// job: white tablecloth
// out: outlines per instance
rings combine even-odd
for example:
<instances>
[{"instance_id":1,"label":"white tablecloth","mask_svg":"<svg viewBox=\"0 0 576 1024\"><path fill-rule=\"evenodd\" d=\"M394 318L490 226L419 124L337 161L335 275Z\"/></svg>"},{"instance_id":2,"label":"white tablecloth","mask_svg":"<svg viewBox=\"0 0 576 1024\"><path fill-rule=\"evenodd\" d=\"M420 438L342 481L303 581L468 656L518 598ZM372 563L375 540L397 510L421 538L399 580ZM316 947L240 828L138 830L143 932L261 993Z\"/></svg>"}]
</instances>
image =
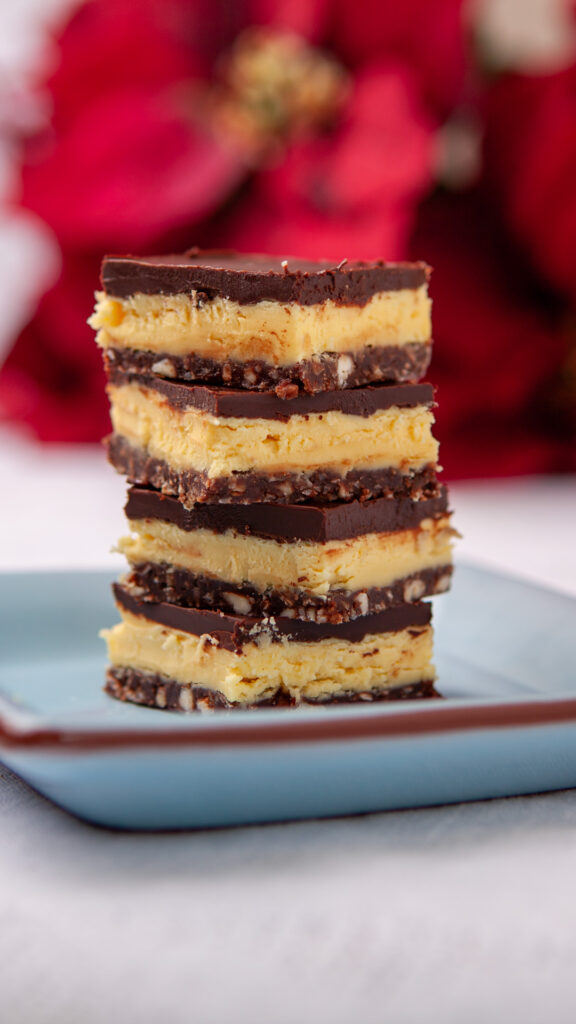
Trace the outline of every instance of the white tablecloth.
<instances>
[{"instance_id":1,"label":"white tablecloth","mask_svg":"<svg viewBox=\"0 0 576 1024\"><path fill-rule=\"evenodd\" d=\"M350 1024L454 1024L571 1022L576 1018L576 885L576 792L345 819L172 835L123 835L94 829L67 816L0 768L0 1019L3 1024L182 1024ZM0 569L83 567L122 564L108 549L122 529L123 486L96 449L38 450L5 435L1 438L0 472L3 482ZM542 479L460 485L452 490L464 557L576 593L576 480Z\"/></svg>"}]
</instances>

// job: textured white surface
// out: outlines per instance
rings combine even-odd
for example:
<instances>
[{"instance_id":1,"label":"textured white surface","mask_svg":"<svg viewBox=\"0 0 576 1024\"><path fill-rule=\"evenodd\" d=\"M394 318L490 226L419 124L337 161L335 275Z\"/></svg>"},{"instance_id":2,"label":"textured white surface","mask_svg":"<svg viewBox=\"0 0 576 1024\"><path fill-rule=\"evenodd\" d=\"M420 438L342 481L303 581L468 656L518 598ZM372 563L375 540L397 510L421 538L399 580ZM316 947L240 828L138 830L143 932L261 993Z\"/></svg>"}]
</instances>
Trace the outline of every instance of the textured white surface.
<instances>
[{"instance_id":1,"label":"textured white surface","mask_svg":"<svg viewBox=\"0 0 576 1024\"><path fill-rule=\"evenodd\" d=\"M576 793L571 793L339 820L176 835L120 835L89 829L54 809L13 778L4 778L0 791L3 825L0 849L3 882L1 939L3 1019L20 1024L96 1022L238 1024L350 1024L384 1024L521 1022L570 1024L576 1012L573 967L576 948L573 921L576 905L573 878L576 849Z\"/></svg>"},{"instance_id":2,"label":"textured white surface","mask_svg":"<svg viewBox=\"0 0 576 1024\"><path fill-rule=\"evenodd\" d=\"M43 800L7 771L0 769L0 961L2 965L2 1021L8 1024L154 1024L163 1018L171 1024L309 1024L384 1024L453 1024L573 1022L576 1012L573 964L576 956L574 866L576 854L576 792L338 820L171 835L112 834L78 823ZM106 464L100 449L39 449L6 434L0 437L0 475L12 485L3 492L0 568L95 567L122 563L107 551L122 528L123 483ZM461 484L452 491L465 557L575 592L576 554L573 535L576 518L576 480L568 478ZM29 498L41 494L33 509Z\"/></svg>"},{"instance_id":3,"label":"textured white surface","mask_svg":"<svg viewBox=\"0 0 576 1024\"><path fill-rule=\"evenodd\" d=\"M67 817L0 766L0 1019L3 1024L228 1024L477 1024L506 1022L572 1024L576 1016L575 931L576 792L341 820L177 835L121 835L94 830ZM7 435L0 435L0 569L95 567L122 563L106 552L122 529L123 486L96 449L30 449ZM463 485L454 489L463 556L576 592L576 483L572 480ZM0 3L0 66L5 74L24 74L39 45L40 17L61 7L55 0ZM0 183L6 188L8 157L0 142ZM25 315L26 295L14 307L14 317Z\"/></svg>"}]
</instances>

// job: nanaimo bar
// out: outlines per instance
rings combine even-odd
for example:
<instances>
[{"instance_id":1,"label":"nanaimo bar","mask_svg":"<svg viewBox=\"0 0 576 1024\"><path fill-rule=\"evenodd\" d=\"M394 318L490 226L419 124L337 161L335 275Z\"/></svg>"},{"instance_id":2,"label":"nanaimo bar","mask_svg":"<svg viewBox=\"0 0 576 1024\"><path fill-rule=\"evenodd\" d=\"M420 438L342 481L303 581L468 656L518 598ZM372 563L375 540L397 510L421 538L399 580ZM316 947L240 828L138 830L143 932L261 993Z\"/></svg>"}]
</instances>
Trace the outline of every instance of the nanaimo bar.
<instances>
[{"instance_id":1,"label":"nanaimo bar","mask_svg":"<svg viewBox=\"0 0 576 1024\"><path fill-rule=\"evenodd\" d=\"M429 604L402 605L345 623L327 624L270 617L261 619L186 608L174 604L141 602L119 585L115 585L115 595L122 622L105 632L112 664L108 671L106 689L114 697L163 709L184 710L351 701L374 701L438 695L434 689L434 670L431 664L432 638Z\"/></svg>"},{"instance_id":2,"label":"nanaimo bar","mask_svg":"<svg viewBox=\"0 0 576 1024\"><path fill-rule=\"evenodd\" d=\"M431 598L450 587L454 535L447 491L438 479L438 445L433 435L434 389L422 381L431 353L429 269L424 263L320 262L191 250L181 256L105 257L93 323L103 352L113 427L107 442L109 462L130 481L126 510L129 531L117 545L129 564L113 592L121 621L105 633L109 656L105 690L113 697L166 711L379 701L437 697L432 652Z\"/></svg>"},{"instance_id":3,"label":"nanaimo bar","mask_svg":"<svg viewBox=\"0 0 576 1024\"><path fill-rule=\"evenodd\" d=\"M108 446L110 462L133 482L151 486L174 496L188 507L197 502L259 502L296 503L313 499L332 500L397 495L418 496L436 482L437 443L432 435L433 388L428 384L379 385L282 399L272 392L252 392L171 381L113 370L108 377L113 433Z\"/></svg>"},{"instance_id":4,"label":"nanaimo bar","mask_svg":"<svg viewBox=\"0 0 576 1024\"><path fill-rule=\"evenodd\" d=\"M131 534L120 541L119 550L126 556L132 570L123 582L126 590L141 600L223 611L227 613L336 623L379 612L401 603L412 603L449 589L452 570L452 531L446 489L439 485L436 496L419 500L388 498L317 505L227 504L194 506L190 511L177 500L150 489L131 487L125 509Z\"/></svg>"},{"instance_id":5,"label":"nanaimo bar","mask_svg":"<svg viewBox=\"0 0 576 1024\"><path fill-rule=\"evenodd\" d=\"M102 291L97 294L96 310L90 322L105 353L105 363L131 373L154 374L170 379L203 381L239 388L277 390L280 396L301 389L311 394L329 390L356 387L377 381L416 382L425 374L431 355L430 302L427 289L429 269L424 263L347 262L331 263L193 249L182 255L142 257L105 257L102 268Z\"/></svg>"}]
</instances>

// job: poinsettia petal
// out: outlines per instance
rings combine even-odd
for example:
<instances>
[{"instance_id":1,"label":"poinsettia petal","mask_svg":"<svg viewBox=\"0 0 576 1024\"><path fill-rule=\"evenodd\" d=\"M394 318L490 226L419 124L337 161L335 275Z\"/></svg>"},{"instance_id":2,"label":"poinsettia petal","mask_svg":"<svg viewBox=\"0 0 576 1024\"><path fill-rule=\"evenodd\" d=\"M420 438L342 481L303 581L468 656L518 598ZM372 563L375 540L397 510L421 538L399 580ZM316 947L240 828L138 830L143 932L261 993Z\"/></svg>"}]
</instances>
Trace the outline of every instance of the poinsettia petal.
<instances>
[{"instance_id":1,"label":"poinsettia petal","mask_svg":"<svg viewBox=\"0 0 576 1024\"><path fill-rule=\"evenodd\" d=\"M442 444L442 461L449 477L505 474L519 472L550 472L569 468L574 432L568 434L555 406L555 397L567 352L562 306L544 293L494 217L480 189L467 194L436 196L422 205L412 247L413 254L430 262L434 268L432 287L435 343L432 377L438 386L437 432Z\"/></svg>"},{"instance_id":2,"label":"poinsettia petal","mask_svg":"<svg viewBox=\"0 0 576 1024\"><path fill-rule=\"evenodd\" d=\"M76 119L39 163L29 161L22 171L22 201L52 225L64 245L88 249L135 249L150 243L158 235L184 223L191 225L208 215L224 201L246 172L238 153L192 119L195 105L201 102L200 96L175 86L161 93L136 88L103 96L84 108L83 116Z\"/></svg>"},{"instance_id":3,"label":"poinsettia petal","mask_svg":"<svg viewBox=\"0 0 576 1024\"><path fill-rule=\"evenodd\" d=\"M430 185L433 140L432 125L421 107L408 70L388 66L367 69L358 77L338 129L322 137L295 143L280 164L260 174L237 216L229 221L224 237L227 243L305 255L336 257L399 258L404 254L416 202Z\"/></svg>"},{"instance_id":4,"label":"poinsettia petal","mask_svg":"<svg viewBox=\"0 0 576 1024\"><path fill-rule=\"evenodd\" d=\"M278 0L249 0L249 9L250 21L256 25L264 25L274 29L293 32L314 43L321 45L328 29L332 12L333 0Z\"/></svg>"},{"instance_id":5,"label":"poinsettia petal","mask_svg":"<svg viewBox=\"0 0 576 1024\"><path fill-rule=\"evenodd\" d=\"M60 33L56 66L46 83L54 102L54 119L58 130L98 97L131 87L146 86L159 88L174 81L190 77L211 77L216 58L230 43L247 22L246 4L241 0L192 0L127 0L89 0L78 7Z\"/></svg>"},{"instance_id":6,"label":"poinsettia petal","mask_svg":"<svg viewBox=\"0 0 576 1024\"><path fill-rule=\"evenodd\" d=\"M515 75L505 76L494 84L486 99L486 135L485 156L486 176L505 218L517 237L527 248L533 263L546 280L576 301L576 132L569 129L576 125L576 65L556 74L534 77Z\"/></svg>"},{"instance_id":7,"label":"poinsettia petal","mask_svg":"<svg viewBox=\"0 0 576 1024\"><path fill-rule=\"evenodd\" d=\"M422 95L441 116L445 115L458 100L463 86L466 63L466 33L463 21L464 0L404 0L394 3L386 3L381 0L366 0L361 4L352 4L347 0L333 0L328 43L347 63L356 68L385 56L403 62L412 70L417 79Z\"/></svg>"},{"instance_id":8,"label":"poinsettia petal","mask_svg":"<svg viewBox=\"0 0 576 1024\"><path fill-rule=\"evenodd\" d=\"M53 441L98 441L108 429L108 419L101 354L94 344L93 333L86 323L86 312L92 307L94 287L98 275L99 259L97 255L83 256L76 251L63 253L62 273L57 283L41 300L34 318L21 333L0 372L0 419L15 419L25 424L41 439Z\"/></svg>"}]
</instances>

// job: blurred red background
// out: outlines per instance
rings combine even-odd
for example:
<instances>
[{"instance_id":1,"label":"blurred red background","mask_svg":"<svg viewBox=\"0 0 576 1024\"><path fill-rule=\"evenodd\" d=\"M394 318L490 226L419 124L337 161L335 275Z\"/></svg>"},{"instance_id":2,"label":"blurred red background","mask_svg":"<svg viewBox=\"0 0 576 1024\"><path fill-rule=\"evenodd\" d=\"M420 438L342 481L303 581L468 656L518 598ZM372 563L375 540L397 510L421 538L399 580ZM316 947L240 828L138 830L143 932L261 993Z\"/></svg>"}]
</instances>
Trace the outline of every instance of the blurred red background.
<instances>
[{"instance_id":1,"label":"blurred red background","mask_svg":"<svg viewBox=\"0 0 576 1024\"><path fill-rule=\"evenodd\" d=\"M442 461L449 477L576 470L576 56L567 33L574 6L564 0L562 53L531 68L494 48L485 4L451 0L289 0L92 0L76 7L56 34L51 70L41 61L28 94L6 92L18 168L12 199L51 228L61 255L61 273L6 352L0 376L0 418L21 424L43 441L96 441L109 430L100 356L85 320L91 311L102 253L179 251L195 244L325 258L419 258L433 264L435 354L430 377L438 386L437 432L442 442ZM48 113L30 126L23 115L35 93L49 100Z\"/></svg>"}]
</instances>

